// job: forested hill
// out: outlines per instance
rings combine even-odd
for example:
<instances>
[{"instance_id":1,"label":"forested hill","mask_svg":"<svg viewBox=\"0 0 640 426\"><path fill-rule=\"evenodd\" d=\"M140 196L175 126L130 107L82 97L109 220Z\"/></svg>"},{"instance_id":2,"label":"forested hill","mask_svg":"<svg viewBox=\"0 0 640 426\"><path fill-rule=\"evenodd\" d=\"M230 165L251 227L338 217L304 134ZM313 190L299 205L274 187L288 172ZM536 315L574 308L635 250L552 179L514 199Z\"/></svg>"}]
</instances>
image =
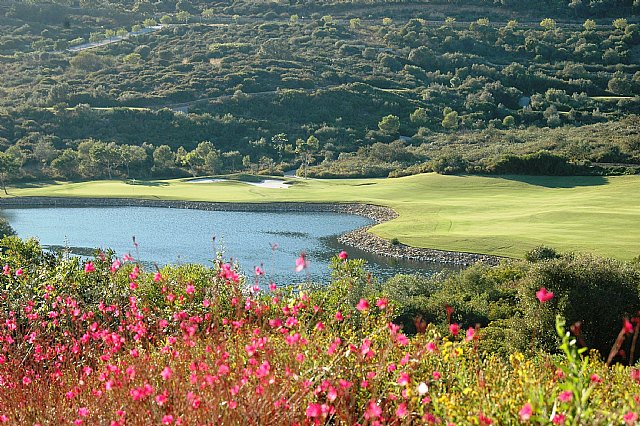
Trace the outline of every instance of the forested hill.
<instances>
[{"instance_id":1,"label":"forested hill","mask_svg":"<svg viewBox=\"0 0 640 426\"><path fill-rule=\"evenodd\" d=\"M392 176L433 170L443 172L594 174L635 173L640 162L640 143L637 137L640 85L640 31L637 24L638 0L490 2L484 0L451 2L313 1L266 2L144 1L80 1L61 2L3 2L0 6L0 151L0 171L14 179L176 176L246 171L274 174L296 167L315 176ZM540 160L552 158L557 167L540 169Z\"/></svg>"}]
</instances>

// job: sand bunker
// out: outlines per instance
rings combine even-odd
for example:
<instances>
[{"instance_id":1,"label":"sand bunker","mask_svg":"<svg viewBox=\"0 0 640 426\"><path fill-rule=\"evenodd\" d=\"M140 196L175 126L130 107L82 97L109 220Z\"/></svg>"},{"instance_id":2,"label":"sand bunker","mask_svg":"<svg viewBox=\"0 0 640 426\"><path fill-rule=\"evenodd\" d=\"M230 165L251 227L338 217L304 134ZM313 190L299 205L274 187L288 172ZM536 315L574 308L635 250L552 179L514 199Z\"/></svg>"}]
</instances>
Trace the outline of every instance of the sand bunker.
<instances>
[{"instance_id":1,"label":"sand bunker","mask_svg":"<svg viewBox=\"0 0 640 426\"><path fill-rule=\"evenodd\" d=\"M259 187L275 189L286 189L290 187L290 185L284 181L272 179L266 179L259 182L255 182L235 181ZM227 182L232 181L227 179L209 178L199 178L187 181L190 183L208 183Z\"/></svg>"}]
</instances>

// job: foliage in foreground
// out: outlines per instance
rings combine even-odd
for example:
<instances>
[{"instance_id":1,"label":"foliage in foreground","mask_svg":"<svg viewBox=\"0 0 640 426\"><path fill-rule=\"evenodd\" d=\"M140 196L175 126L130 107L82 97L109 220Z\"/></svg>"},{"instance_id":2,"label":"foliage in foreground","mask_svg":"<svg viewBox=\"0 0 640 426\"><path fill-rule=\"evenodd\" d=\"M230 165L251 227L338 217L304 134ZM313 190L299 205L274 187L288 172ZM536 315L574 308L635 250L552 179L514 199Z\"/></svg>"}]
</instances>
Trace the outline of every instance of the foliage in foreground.
<instances>
[{"instance_id":1,"label":"foliage in foreground","mask_svg":"<svg viewBox=\"0 0 640 426\"><path fill-rule=\"evenodd\" d=\"M444 332L427 325L410 337L392 322L397 307L370 287L360 261L347 260L345 252L334 259L333 283L325 290L280 288L265 281L262 269L256 269L255 282L247 283L236 274L234 266L219 259L213 269L196 266L169 267L146 274L128 255L119 260L106 253L87 263L44 253L37 243L5 238L0 279L0 421L15 424L338 424L516 424L635 424L640 396L640 371L619 365L610 368L595 355L587 357L558 319L561 355L553 355L540 351L528 357L516 352L507 358L479 351L481 329L465 329L453 320ZM543 308L554 300L551 292L536 296ZM304 257L297 260L298 269L305 269Z\"/></svg>"}]
</instances>

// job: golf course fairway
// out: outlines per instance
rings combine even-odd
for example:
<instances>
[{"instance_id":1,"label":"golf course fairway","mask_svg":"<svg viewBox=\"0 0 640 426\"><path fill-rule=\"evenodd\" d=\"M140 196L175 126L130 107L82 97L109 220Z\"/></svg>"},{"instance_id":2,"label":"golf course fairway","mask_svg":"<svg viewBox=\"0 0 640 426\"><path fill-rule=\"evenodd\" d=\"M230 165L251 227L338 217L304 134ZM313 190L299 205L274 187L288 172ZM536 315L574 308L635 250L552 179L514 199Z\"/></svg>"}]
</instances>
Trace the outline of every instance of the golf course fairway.
<instances>
[{"instance_id":1,"label":"golf course fairway","mask_svg":"<svg viewBox=\"0 0 640 426\"><path fill-rule=\"evenodd\" d=\"M228 202L357 202L388 206L400 213L397 219L376 226L370 231L386 239L396 238L402 243L410 246L514 257L521 257L529 250L540 245L551 246L560 251L591 252L595 254L625 260L640 256L640 176L601 177L463 176L446 176L435 174L424 174L394 179L349 179L319 180L290 179L292 186L286 189L256 187L239 181L195 183L184 180L125 181L98 181L36 185L32 184L9 188L9 196L92 197L142 198Z\"/></svg>"}]
</instances>

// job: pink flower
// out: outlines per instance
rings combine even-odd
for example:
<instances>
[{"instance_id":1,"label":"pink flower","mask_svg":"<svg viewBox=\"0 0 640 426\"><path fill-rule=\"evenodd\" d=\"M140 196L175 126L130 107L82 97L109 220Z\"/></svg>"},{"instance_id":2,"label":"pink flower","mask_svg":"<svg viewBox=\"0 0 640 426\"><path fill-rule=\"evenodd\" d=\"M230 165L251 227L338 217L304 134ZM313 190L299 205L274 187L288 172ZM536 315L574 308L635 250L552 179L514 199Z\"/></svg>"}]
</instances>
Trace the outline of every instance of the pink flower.
<instances>
[{"instance_id":1,"label":"pink flower","mask_svg":"<svg viewBox=\"0 0 640 426\"><path fill-rule=\"evenodd\" d=\"M169 415L165 415L162 419L162 424L165 425L169 425L173 423L174 419L172 415L168 414Z\"/></svg>"},{"instance_id":2,"label":"pink flower","mask_svg":"<svg viewBox=\"0 0 640 426\"><path fill-rule=\"evenodd\" d=\"M408 413L407 407L407 403L406 402L402 402L398 407L396 411L396 416L401 418L405 417Z\"/></svg>"},{"instance_id":3,"label":"pink flower","mask_svg":"<svg viewBox=\"0 0 640 426\"><path fill-rule=\"evenodd\" d=\"M358 311L363 311L368 310L370 306L367 300L361 298L357 305L356 304L356 309L360 310Z\"/></svg>"},{"instance_id":4,"label":"pink flower","mask_svg":"<svg viewBox=\"0 0 640 426\"><path fill-rule=\"evenodd\" d=\"M340 312L342 311L337 311L335 315L335 319L338 321L342 321L344 318L342 313Z\"/></svg>"},{"instance_id":5,"label":"pink flower","mask_svg":"<svg viewBox=\"0 0 640 426\"><path fill-rule=\"evenodd\" d=\"M449 330L452 335L456 336L458 335L460 330L460 326L456 323L452 323L449 327Z\"/></svg>"},{"instance_id":6,"label":"pink flower","mask_svg":"<svg viewBox=\"0 0 640 426\"><path fill-rule=\"evenodd\" d=\"M192 295L195 293L195 286L192 284L190 283L186 285L185 291L186 293Z\"/></svg>"},{"instance_id":7,"label":"pink flower","mask_svg":"<svg viewBox=\"0 0 640 426\"><path fill-rule=\"evenodd\" d=\"M320 321L320 322L317 323L315 327L316 330L321 331L325 329L325 327L324 323Z\"/></svg>"},{"instance_id":8,"label":"pink flower","mask_svg":"<svg viewBox=\"0 0 640 426\"><path fill-rule=\"evenodd\" d=\"M81 417L87 417L89 413L89 411L87 407L82 407L78 409L78 415Z\"/></svg>"},{"instance_id":9,"label":"pink flower","mask_svg":"<svg viewBox=\"0 0 640 426\"><path fill-rule=\"evenodd\" d=\"M568 391L564 391L559 394L558 399L563 402L570 402L573 398L573 392L566 390Z\"/></svg>"},{"instance_id":10,"label":"pink flower","mask_svg":"<svg viewBox=\"0 0 640 426\"><path fill-rule=\"evenodd\" d=\"M370 400L367 406L364 416L367 419L372 419L374 420L378 418L382 414L382 410L374 400Z\"/></svg>"},{"instance_id":11,"label":"pink flower","mask_svg":"<svg viewBox=\"0 0 640 426\"><path fill-rule=\"evenodd\" d=\"M630 411L623 416L623 419L628 426L635 425L638 419L638 417L637 413L633 412Z\"/></svg>"},{"instance_id":12,"label":"pink flower","mask_svg":"<svg viewBox=\"0 0 640 426\"><path fill-rule=\"evenodd\" d=\"M595 373L591 375L590 378L591 383L595 384L602 383L602 379L600 378L598 374Z\"/></svg>"},{"instance_id":13,"label":"pink flower","mask_svg":"<svg viewBox=\"0 0 640 426\"><path fill-rule=\"evenodd\" d=\"M3 268L3 275L9 275L10 273L10 268L8 264L5 264Z\"/></svg>"},{"instance_id":14,"label":"pink flower","mask_svg":"<svg viewBox=\"0 0 640 426\"><path fill-rule=\"evenodd\" d=\"M466 341L470 341L474 339L475 334L475 330L473 327L469 327L466 332L466 336L465 339Z\"/></svg>"},{"instance_id":15,"label":"pink flower","mask_svg":"<svg viewBox=\"0 0 640 426\"><path fill-rule=\"evenodd\" d=\"M552 419L552 423L557 425L562 424L564 424L566 420L566 416L564 414L558 413L560 414L555 414L553 418Z\"/></svg>"},{"instance_id":16,"label":"pink flower","mask_svg":"<svg viewBox=\"0 0 640 426\"><path fill-rule=\"evenodd\" d=\"M540 302L540 303L544 303L549 301L550 300L554 297L554 293L552 292L547 291L546 287L542 287L536 292L536 296Z\"/></svg>"},{"instance_id":17,"label":"pink flower","mask_svg":"<svg viewBox=\"0 0 640 426\"><path fill-rule=\"evenodd\" d=\"M161 373L161 375L164 380L168 380L171 376L173 372L170 367L166 366Z\"/></svg>"},{"instance_id":18,"label":"pink flower","mask_svg":"<svg viewBox=\"0 0 640 426\"><path fill-rule=\"evenodd\" d=\"M338 255L339 259L344 260L346 260L348 256L346 251L342 250L344 251L341 251Z\"/></svg>"},{"instance_id":19,"label":"pink flower","mask_svg":"<svg viewBox=\"0 0 640 426\"><path fill-rule=\"evenodd\" d=\"M525 403L519 412L520 417L522 421L527 421L531 418L532 412L532 407L530 403Z\"/></svg>"},{"instance_id":20,"label":"pink flower","mask_svg":"<svg viewBox=\"0 0 640 426\"><path fill-rule=\"evenodd\" d=\"M84 270L85 273L90 273L95 271L95 267L93 263L90 261L85 265Z\"/></svg>"},{"instance_id":21,"label":"pink flower","mask_svg":"<svg viewBox=\"0 0 640 426\"><path fill-rule=\"evenodd\" d=\"M433 352L437 351L437 345L433 342L428 342L426 346L426 350L429 352L433 353Z\"/></svg>"},{"instance_id":22,"label":"pink flower","mask_svg":"<svg viewBox=\"0 0 640 426\"><path fill-rule=\"evenodd\" d=\"M265 273L263 269L259 266L256 266L255 269L255 275L257 276L264 275Z\"/></svg>"},{"instance_id":23,"label":"pink flower","mask_svg":"<svg viewBox=\"0 0 640 426\"><path fill-rule=\"evenodd\" d=\"M275 292L277 289L277 285L275 283L271 282L269 285L269 287L270 291Z\"/></svg>"},{"instance_id":24,"label":"pink flower","mask_svg":"<svg viewBox=\"0 0 640 426\"><path fill-rule=\"evenodd\" d=\"M133 257L129 254L128 253L123 256L123 260L126 262L132 262L134 261Z\"/></svg>"},{"instance_id":25,"label":"pink flower","mask_svg":"<svg viewBox=\"0 0 640 426\"><path fill-rule=\"evenodd\" d=\"M23 270L22 268L18 268L15 273L16 277L22 276L23 274Z\"/></svg>"},{"instance_id":26,"label":"pink flower","mask_svg":"<svg viewBox=\"0 0 640 426\"><path fill-rule=\"evenodd\" d=\"M388 299L386 298L380 298L376 301L376 305L379 309L383 310L387 308L388 304Z\"/></svg>"},{"instance_id":27,"label":"pink flower","mask_svg":"<svg viewBox=\"0 0 640 426\"><path fill-rule=\"evenodd\" d=\"M296 260L296 269L295 267L296 272L299 272L308 267L308 263L306 259L306 253L302 252L298 258Z\"/></svg>"},{"instance_id":28,"label":"pink flower","mask_svg":"<svg viewBox=\"0 0 640 426\"><path fill-rule=\"evenodd\" d=\"M162 281L163 278L161 273L160 272L156 272L154 275L153 281L155 282L159 282Z\"/></svg>"},{"instance_id":29,"label":"pink flower","mask_svg":"<svg viewBox=\"0 0 640 426\"><path fill-rule=\"evenodd\" d=\"M624 320L623 327L625 334L630 334L634 332L634 327L632 323L626 318Z\"/></svg>"},{"instance_id":30,"label":"pink flower","mask_svg":"<svg viewBox=\"0 0 640 426\"><path fill-rule=\"evenodd\" d=\"M434 371L432 375L433 375L434 380L440 380L441 376L441 373L438 371Z\"/></svg>"},{"instance_id":31,"label":"pink flower","mask_svg":"<svg viewBox=\"0 0 640 426\"><path fill-rule=\"evenodd\" d=\"M410 377L408 373L406 372L401 372L397 381L397 382L400 386L404 386L408 385L410 381Z\"/></svg>"},{"instance_id":32,"label":"pink flower","mask_svg":"<svg viewBox=\"0 0 640 426\"><path fill-rule=\"evenodd\" d=\"M306 416L311 418L320 417L322 413L321 406L320 404L314 403L310 403L307 408L306 411Z\"/></svg>"},{"instance_id":33,"label":"pink flower","mask_svg":"<svg viewBox=\"0 0 640 426\"><path fill-rule=\"evenodd\" d=\"M111 272L114 273L121 267L121 263L120 260L116 259L116 260L112 262L110 269Z\"/></svg>"}]
</instances>

